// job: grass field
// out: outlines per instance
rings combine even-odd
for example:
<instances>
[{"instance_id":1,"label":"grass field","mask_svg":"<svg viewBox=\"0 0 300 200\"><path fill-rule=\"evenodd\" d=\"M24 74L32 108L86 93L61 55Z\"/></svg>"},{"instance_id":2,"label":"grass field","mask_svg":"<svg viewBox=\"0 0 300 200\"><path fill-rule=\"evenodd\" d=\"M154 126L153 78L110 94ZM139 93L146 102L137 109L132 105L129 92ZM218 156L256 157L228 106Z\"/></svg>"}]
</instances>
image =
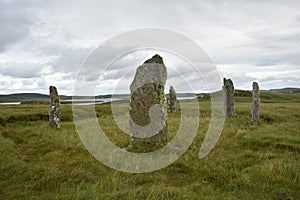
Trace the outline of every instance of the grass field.
<instances>
[{"instance_id":1,"label":"grass field","mask_svg":"<svg viewBox=\"0 0 300 200\"><path fill-rule=\"evenodd\" d=\"M12 105L0 106L0 199L144 199L300 199L300 95L264 93L261 100L261 120L257 126L251 125L251 97L236 97L236 116L226 119L222 134L217 144L207 157L199 160L198 156L199 150L207 129L210 118L210 104L208 100L199 100L201 119L197 135L193 143L183 156L174 163L163 169L149 173L135 174L116 171L107 167L95 159L86 149L80 140L73 123L71 107L67 105L62 105L63 118L62 127L59 131L48 126L48 105ZM126 147L129 143L129 137L125 135L114 125L109 104L95 106L100 125L109 132L108 137L121 147ZM181 114L169 114L169 123L174 125L169 127L171 138L177 129Z\"/></svg>"}]
</instances>

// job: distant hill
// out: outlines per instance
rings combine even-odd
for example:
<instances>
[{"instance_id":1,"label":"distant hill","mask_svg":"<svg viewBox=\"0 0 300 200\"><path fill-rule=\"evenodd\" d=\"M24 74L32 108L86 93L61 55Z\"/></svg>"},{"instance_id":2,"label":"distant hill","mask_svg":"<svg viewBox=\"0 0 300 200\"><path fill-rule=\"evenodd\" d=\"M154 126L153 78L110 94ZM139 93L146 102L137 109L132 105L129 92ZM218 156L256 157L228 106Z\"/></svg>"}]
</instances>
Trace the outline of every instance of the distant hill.
<instances>
[{"instance_id":1,"label":"distant hill","mask_svg":"<svg viewBox=\"0 0 300 200\"><path fill-rule=\"evenodd\" d=\"M13 102L32 103L41 103L39 104L48 103L49 101L49 95L36 93L15 93L17 94L1 95L0 96L0 103ZM73 98L74 97L65 95L58 95L60 96L60 100L69 100ZM113 96L111 95L99 95L94 98L110 98ZM81 96L75 96L74 98L78 99L82 99L89 98L91 97ZM120 96L122 96L121 94Z\"/></svg>"},{"instance_id":2,"label":"distant hill","mask_svg":"<svg viewBox=\"0 0 300 200\"><path fill-rule=\"evenodd\" d=\"M26 99L42 99L47 98L50 96L48 95L36 93L17 93L17 94L1 95L0 96L1 99L19 99L17 100Z\"/></svg>"},{"instance_id":3,"label":"distant hill","mask_svg":"<svg viewBox=\"0 0 300 200\"><path fill-rule=\"evenodd\" d=\"M240 90L236 89L235 92L234 96L248 97L252 96L252 91L247 91L249 90L245 91L246 90Z\"/></svg>"},{"instance_id":4,"label":"distant hill","mask_svg":"<svg viewBox=\"0 0 300 200\"><path fill-rule=\"evenodd\" d=\"M0 95L0 103L7 102L14 102L31 103L39 103L41 104L48 103L49 99L49 95L42 94L36 93L16 93L18 94ZM60 99L70 99L73 97L66 96L61 94Z\"/></svg>"},{"instance_id":5,"label":"distant hill","mask_svg":"<svg viewBox=\"0 0 300 200\"><path fill-rule=\"evenodd\" d=\"M290 93L288 94L295 93L300 93L300 88L283 88L281 89L272 89L268 90L268 92L272 92L283 93Z\"/></svg>"},{"instance_id":6,"label":"distant hill","mask_svg":"<svg viewBox=\"0 0 300 200\"><path fill-rule=\"evenodd\" d=\"M0 103L9 102L22 102L33 101L42 103L43 102L47 101L49 99L49 95L47 95L36 93L18 93L18 94L0 95Z\"/></svg>"},{"instance_id":7,"label":"distant hill","mask_svg":"<svg viewBox=\"0 0 300 200\"><path fill-rule=\"evenodd\" d=\"M278 89L262 90L259 92L264 93L275 93L292 94L300 94L300 88L281 88L283 89ZM246 90L235 89L235 91L234 96L239 97L251 97L252 95L252 91ZM208 93L201 93L196 95L199 97L200 96L206 96L210 94ZM215 93L219 93L222 91L216 91L218 92L213 92Z\"/></svg>"},{"instance_id":8,"label":"distant hill","mask_svg":"<svg viewBox=\"0 0 300 200\"><path fill-rule=\"evenodd\" d=\"M212 93L202 93L196 94L198 98L206 99L210 98L210 95L222 96L222 90L217 91ZM236 89L234 95L236 97L250 97L252 96L252 92L247 90L248 91Z\"/></svg>"},{"instance_id":9,"label":"distant hill","mask_svg":"<svg viewBox=\"0 0 300 200\"><path fill-rule=\"evenodd\" d=\"M49 95L36 93L16 93L18 94L0 95L0 103L13 102L20 102L23 104L29 103L32 104L48 104L49 100ZM293 98L298 99L300 94L300 88L284 88L280 89L261 90L261 98L266 100L271 101L275 99L288 101L289 97L283 95L289 95ZM192 94L194 93L177 93L177 97L191 97L196 95L202 99L206 99L210 98L210 94L206 93ZM112 95L108 94L106 95L101 95L95 96L96 99L103 98L109 98L113 97L114 98L127 99L131 98L129 94L120 94ZM235 89L235 97L252 97L252 91ZM68 100L72 99L72 96L60 95L60 100ZM73 98L79 99L85 99L91 97L81 96L77 96ZM218 93L222 91L218 91L214 93Z\"/></svg>"}]
</instances>

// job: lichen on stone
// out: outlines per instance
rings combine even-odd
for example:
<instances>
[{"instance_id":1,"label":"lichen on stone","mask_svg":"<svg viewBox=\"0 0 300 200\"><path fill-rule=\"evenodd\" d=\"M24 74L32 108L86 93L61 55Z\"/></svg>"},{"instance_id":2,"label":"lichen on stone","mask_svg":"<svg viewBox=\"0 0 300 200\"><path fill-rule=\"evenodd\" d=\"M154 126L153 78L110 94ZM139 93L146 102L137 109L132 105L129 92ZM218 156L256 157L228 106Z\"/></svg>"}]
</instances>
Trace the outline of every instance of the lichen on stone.
<instances>
[{"instance_id":1,"label":"lichen on stone","mask_svg":"<svg viewBox=\"0 0 300 200\"><path fill-rule=\"evenodd\" d=\"M135 76L133 81L130 87L131 92L130 105L130 112L129 110L130 117L129 121L131 136L132 134L132 144L155 143L168 143L167 112L167 107L165 95L164 91L164 87L166 83L167 75L167 70L162 58L156 54L152 58L147 60L141 65L137 68ZM154 118L151 119L151 115L150 110L152 109Z\"/></svg>"}]
</instances>

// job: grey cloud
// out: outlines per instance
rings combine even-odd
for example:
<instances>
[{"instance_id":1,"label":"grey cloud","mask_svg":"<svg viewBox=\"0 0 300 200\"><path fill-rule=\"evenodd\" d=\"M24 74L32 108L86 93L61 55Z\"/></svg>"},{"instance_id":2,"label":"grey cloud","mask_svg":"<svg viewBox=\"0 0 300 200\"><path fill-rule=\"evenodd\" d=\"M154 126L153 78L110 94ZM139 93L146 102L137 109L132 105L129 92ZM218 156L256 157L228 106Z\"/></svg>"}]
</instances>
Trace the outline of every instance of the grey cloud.
<instances>
[{"instance_id":1,"label":"grey cloud","mask_svg":"<svg viewBox=\"0 0 300 200\"><path fill-rule=\"evenodd\" d=\"M23 63L14 63L4 64L0 64L1 68L0 69L0 74L5 75L3 76L8 76L12 78L31 78L38 77L51 73L51 68L46 65L45 67L45 63L37 63L25 62Z\"/></svg>"},{"instance_id":2,"label":"grey cloud","mask_svg":"<svg viewBox=\"0 0 300 200\"><path fill-rule=\"evenodd\" d=\"M63 49L56 48L59 50L55 53L60 56L55 60L53 64L53 68L55 68L55 71L68 72L77 71L84 60L88 55L88 54L91 50L92 49L76 48L61 48Z\"/></svg>"},{"instance_id":3,"label":"grey cloud","mask_svg":"<svg viewBox=\"0 0 300 200\"><path fill-rule=\"evenodd\" d=\"M36 21L37 17L35 14L34 9L32 9L31 4L25 1L11 0L13 1L0 1L0 30L1 28L0 35L0 52L6 50L8 46L13 44L21 40L30 34L30 28Z\"/></svg>"},{"instance_id":4,"label":"grey cloud","mask_svg":"<svg viewBox=\"0 0 300 200\"><path fill-rule=\"evenodd\" d=\"M0 55L21 55L25 51L37 60L29 60L25 57L19 60L20 56L9 63L1 62L0 71L2 75L15 79L19 83L30 85L30 81L45 75L50 83L56 83L52 76L58 76L66 78L65 84L63 79L57 80L57 84L67 92L72 88L71 84L83 61L92 49L111 37L122 32L143 27L159 27L178 31L190 37L202 45L216 65L226 66L225 73L233 78L237 87L248 88L249 84L253 79L268 82L256 74L248 74L254 72L263 74L267 73L264 67L271 66L272 76L277 85L299 84L299 76L294 71L300 64L300 37L299 14L300 2L295 0L286 2L278 0L272 1L202 1L192 0L187 2L179 1L143 1L135 0L130 3L123 1L57 1L13 1L0 1ZM134 69L152 54L139 52L120 59L108 68L102 76L94 72L98 67L102 68L102 59L94 58L95 63L88 63L92 66L83 70L85 80L92 82L100 78L102 83L106 87L122 77L125 82L130 82ZM170 84L177 81L180 88L181 80L179 74L189 77L189 81L196 86L199 78L186 67L183 62L178 62L173 58L167 56L165 60L166 65L180 73L169 70ZM108 47L103 51L103 55L111 56L116 49ZM201 72L213 75L208 66L202 65ZM182 46L183 50L190 51L176 41L169 41L173 45ZM280 69L287 72L284 76L274 69ZM266 87L272 87L272 84L265 84ZM27 78L29 82L20 81ZM279 68L281 64L285 69ZM196 62L201 63L201 58Z\"/></svg>"}]
</instances>

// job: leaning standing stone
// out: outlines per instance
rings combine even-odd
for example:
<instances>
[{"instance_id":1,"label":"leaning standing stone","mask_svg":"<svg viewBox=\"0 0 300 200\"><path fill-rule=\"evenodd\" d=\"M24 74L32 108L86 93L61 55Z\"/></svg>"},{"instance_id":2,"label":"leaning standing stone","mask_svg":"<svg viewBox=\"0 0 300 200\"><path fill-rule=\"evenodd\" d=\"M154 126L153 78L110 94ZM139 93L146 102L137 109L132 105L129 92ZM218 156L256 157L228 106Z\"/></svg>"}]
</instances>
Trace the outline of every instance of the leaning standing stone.
<instances>
[{"instance_id":1,"label":"leaning standing stone","mask_svg":"<svg viewBox=\"0 0 300 200\"><path fill-rule=\"evenodd\" d=\"M60 103L58 94L57 90L55 86L50 86L49 89L50 93L50 97L49 114L49 124L54 127L59 128L60 128L61 118L61 114Z\"/></svg>"},{"instance_id":2,"label":"leaning standing stone","mask_svg":"<svg viewBox=\"0 0 300 200\"><path fill-rule=\"evenodd\" d=\"M178 102L176 93L173 87L174 86L170 86L169 92L168 105L168 111L171 112L176 112L178 109L179 104Z\"/></svg>"},{"instance_id":3,"label":"leaning standing stone","mask_svg":"<svg viewBox=\"0 0 300 200\"><path fill-rule=\"evenodd\" d=\"M235 115L234 104L234 87L233 83L231 79L228 79L224 78L223 81L224 85L223 86L223 113L228 116L233 116Z\"/></svg>"},{"instance_id":4,"label":"leaning standing stone","mask_svg":"<svg viewBox=\"0 0 300 200\"><path fill-rule=\"evenodd\" d=\"M257 124L259 120L259 107L260 99L259 95L260 91L259 90L259 86L257 82L253 82L252 87L253 87L252 98L252 122L253 124Z\"/></svg>"},{"instance_id":5,"label":"leaning standing stone","mask_svg":"<svg viewBox=\"0 0 300 200\"><path fill-rule=\"evenodd\" d=\"M129 120L130 130L132 137L132 144L159 143L168 143L167 112L167 108L165 95L164 91L164 87L166 83L167 75L167 70L163 62L163 60L159 55L155 55L150 59L146 61L140 66L137 68L136 72L135 77L130 87L131 92L130 107L130 116Z\"/></svg>"}]
</instances>

